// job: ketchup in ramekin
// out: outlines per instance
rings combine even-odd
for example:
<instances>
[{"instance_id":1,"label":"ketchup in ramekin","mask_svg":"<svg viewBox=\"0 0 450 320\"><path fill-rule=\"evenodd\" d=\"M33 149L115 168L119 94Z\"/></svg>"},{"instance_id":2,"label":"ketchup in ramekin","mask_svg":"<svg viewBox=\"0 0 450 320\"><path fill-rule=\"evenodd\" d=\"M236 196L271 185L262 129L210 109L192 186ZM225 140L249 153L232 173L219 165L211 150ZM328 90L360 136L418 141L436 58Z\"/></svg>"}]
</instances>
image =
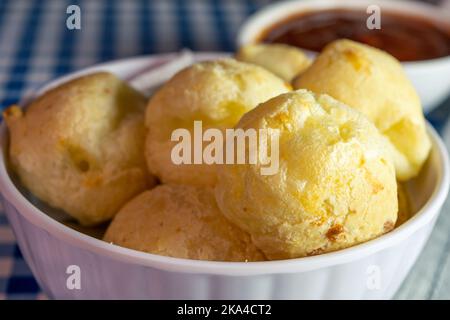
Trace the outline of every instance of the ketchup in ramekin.
<instances>
[{"instance_id":1,"label":"ketchup in ramekin","mask_svg":"<svg viewBox=\"0 0 450 320\"><path fill-rule=\"evenodd\" d=\"M414 61L440 58L450 55L450 27L439 24L424 17L416 16L396 12L382 11L380 29L369 29L366 24L369 15L364 10L346 9L330 9L304 12L290 16L266 29L260 36L260 42L273 43L284 43L313 51L320 52L325 45L337 39L346 38L373 46L388 52L401 61Z\"/></svg>"}]
</instances>

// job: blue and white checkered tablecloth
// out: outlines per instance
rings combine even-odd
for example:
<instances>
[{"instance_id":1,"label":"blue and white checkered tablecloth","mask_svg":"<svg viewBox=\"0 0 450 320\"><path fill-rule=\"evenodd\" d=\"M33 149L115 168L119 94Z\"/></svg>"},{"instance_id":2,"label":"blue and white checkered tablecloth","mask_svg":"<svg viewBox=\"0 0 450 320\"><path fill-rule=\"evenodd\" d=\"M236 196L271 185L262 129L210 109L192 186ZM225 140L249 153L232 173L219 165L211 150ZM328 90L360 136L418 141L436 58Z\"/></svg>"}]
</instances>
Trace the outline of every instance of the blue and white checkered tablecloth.
<instances>
[{"instance_id":1,"label":"blue and white checkered tablecloth","mask_svg":"<svg viewBox=\"0 0 450 320\"><path fill-rule=\"evenodd\" d=\"M250 0L246 1L230 0L130 0L124 1L98 0L0 0L0 107L4 108L15 102L29 90L51 79L80 68L104 61L146 54L176 51L186 47L198 51L230 51L234 49L234 41L239 26L247 16L271 1L267 0ZM450 298L450 206L447 205L425 250L397 296L399 298ZM0 299L28 299L45 298L24 261L4 214L0 208ZM81 7L82 30L67 30L66 25L66 9L72 3ZM450 107L450 99L427 118L440 130L448 117Z\"/></svg>"}]
</instances>

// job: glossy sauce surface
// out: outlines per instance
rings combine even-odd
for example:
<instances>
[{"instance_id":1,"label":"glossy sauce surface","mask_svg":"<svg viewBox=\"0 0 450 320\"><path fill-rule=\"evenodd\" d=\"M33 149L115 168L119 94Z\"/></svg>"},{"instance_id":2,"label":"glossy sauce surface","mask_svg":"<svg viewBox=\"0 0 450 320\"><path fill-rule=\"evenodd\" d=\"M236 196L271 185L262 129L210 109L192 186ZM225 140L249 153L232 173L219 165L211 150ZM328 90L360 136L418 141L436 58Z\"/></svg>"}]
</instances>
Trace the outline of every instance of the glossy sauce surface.
<instances>
[{"instance_id":1,"label":"glossy sauce surface","mask_svg":"<svg viewBox=\"0 0 450 320\"><path fill-rule=\"evenodd\" d=\"M334 40L345 38L364 43L378 48L388 52L401 61L408 61L425 60L443 57L450 55L450 25L439 25L426 18L394 12L381 11L381 29L367 29L366 22L369 16L365 11L342 9L310 11L288 17L265 30L260 37L260 42L273 43L283 43L318 52L322 50L325 45Z\"/></svg>"}]
</instances>

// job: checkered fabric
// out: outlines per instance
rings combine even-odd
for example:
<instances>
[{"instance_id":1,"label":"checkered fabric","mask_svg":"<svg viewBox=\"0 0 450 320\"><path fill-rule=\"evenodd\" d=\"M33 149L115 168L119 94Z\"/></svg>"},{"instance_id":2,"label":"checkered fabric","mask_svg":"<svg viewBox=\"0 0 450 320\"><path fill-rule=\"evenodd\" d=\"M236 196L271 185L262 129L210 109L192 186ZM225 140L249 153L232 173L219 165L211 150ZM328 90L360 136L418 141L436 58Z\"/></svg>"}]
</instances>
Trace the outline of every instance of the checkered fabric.
<instances>
[{"instance_id":1,"label":"checkered fabric","mask_svg":"<svg viewBox=\"0 0 450 320\"><path fill-rule=\"evenodd\" d=\"M31 299L46 298L41 292L18 248L15 242L14 236L8 224L3 211L0 211L0 299Z\"/></svg>"},{"instance_id":2,"label":"checkered fabric","mask_svg":"<svg viewBox=\"0 0 450 320\"><path fill-rule=\"evenodd\" d=\"M176 51L186 47L196 51L230 51L234 49L235 36L240 25L246 17L271 1L255 0L242 1L234 0L130 0L124 1L102 0L0 0L0 107L4 108L15 102L30 90L51 79L80 68L104 61L147 54ZM448 232L450 225L450 211L448 206L441 215L430 241L409 277L398 294L397 298L450 298L450 237ZM45 298L23 259L4 214L0 209L0 299L34 299ZM71 3L81 7L82 30L67 30L66 25L66 9ZM450 108L450 100L427 117L439 131L446 121Z\"/></svg>"}]
</instances>

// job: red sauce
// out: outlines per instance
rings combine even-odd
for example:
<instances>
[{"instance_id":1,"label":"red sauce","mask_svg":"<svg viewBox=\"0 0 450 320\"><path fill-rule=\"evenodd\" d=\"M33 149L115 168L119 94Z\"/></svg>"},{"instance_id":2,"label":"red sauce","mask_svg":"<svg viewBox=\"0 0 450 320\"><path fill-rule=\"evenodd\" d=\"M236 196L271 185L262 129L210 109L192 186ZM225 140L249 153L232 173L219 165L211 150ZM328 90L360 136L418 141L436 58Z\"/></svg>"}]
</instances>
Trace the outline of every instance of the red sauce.
<instances>
[{"instance_id":1,"label":"red sauce","mask_svg":"<svg viewBox=\"0 0 450 320\"><path fill-rule=\"evenodd\" d=\"M427 18L391 12L381 11L381 29L368 29L365 22L369 16L365 11L342 9L329 10L313 11L291 16L265 30L260 37L260 42L273 43L283 43L318 52L322 50L325 45L334 40L345 38L364 43L388 52L401 61L412 61L438 58L450 55L450 26L439 25Z\"/></svg>"}]
</instances>

